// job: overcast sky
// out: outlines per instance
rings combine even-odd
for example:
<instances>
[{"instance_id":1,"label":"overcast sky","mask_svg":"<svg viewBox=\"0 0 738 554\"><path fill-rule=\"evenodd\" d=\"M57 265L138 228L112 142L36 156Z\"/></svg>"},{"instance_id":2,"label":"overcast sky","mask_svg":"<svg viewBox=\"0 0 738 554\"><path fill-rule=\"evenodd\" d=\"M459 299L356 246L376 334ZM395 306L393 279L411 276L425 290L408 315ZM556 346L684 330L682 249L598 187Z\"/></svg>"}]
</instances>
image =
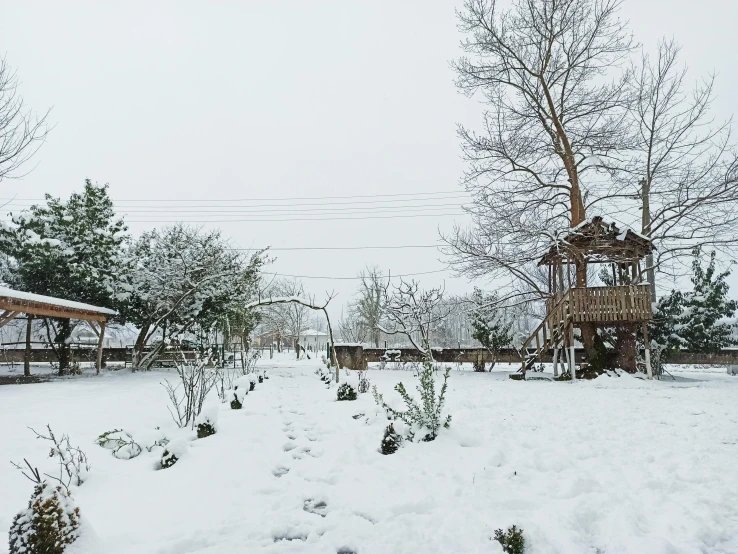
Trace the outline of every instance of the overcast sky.
<instances>
[{"instance_id":1,"label":"overcast sky","mask_svg":"<svg viewBox=\"0 0 738 554\"><path fill-rule=\"evenodd\" d=\"M465 220L459 206L468 199L457 183L463 169L455 124L478 122L479 105L456 92L448 62L459 54L453 2L439 0L309 1L250 1L224 2L0 2L0 50L19 73L26 102L40 111L52 106L53 131L34 161L36 168L24 179L2 182L2 198L16 197L11 206L16 211L46 193L64 197L81 188L85 177L110 185L110 193L134 233L181 219L221 228L236 246L278 248L431 245L438 242L438 232ZM629 19L636 39L651 48L660 36L674 36L683 46L683 59L696 75L717 71L717 116L731 117L738 97L738 2L734 0L624 0L623 18ZM366 264L376 264L395 274L437 272L417 277L427 286L444 281L453 293L470 289L470 284L445 274L439 253L431 248L390 250L274 251L279 259L268 270L292 275L352 277ZM334 288L345 303L356 284L353 280L305 280L308 290L319 295Z\"/></svg>"}]
</instances>

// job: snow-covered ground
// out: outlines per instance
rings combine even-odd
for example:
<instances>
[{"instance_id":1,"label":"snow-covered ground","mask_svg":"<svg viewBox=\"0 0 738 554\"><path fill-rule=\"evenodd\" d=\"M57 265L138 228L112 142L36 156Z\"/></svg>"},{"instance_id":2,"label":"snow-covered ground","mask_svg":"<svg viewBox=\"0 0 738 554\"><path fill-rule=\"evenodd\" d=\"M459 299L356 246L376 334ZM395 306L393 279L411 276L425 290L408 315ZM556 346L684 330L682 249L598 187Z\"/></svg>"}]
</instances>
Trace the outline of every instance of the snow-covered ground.
<instances>
[{"instance_id":1,"label":"snow-covered ground","mask_svg":"<svg viewBox=\"0 0 738 554\"><path fill-rule=\"evenodd\" d=\"M629 553L668 554L738 553L738 378L707 372L678 373L679 381L647 381L627 376L572 383L509 381L504 371L482 374L454 370L449 381L448 408L453 424L433 443L407 444L391 457L377 452L385 423L369 393L352 402L335 402L335 389L327 390L314 373L316 361L296 362L288 357L261 361L271 377L248 395L240 412L221 404L216 436L191 441L186 455L171 469L156 470L157 455L146 452L132 460L119 460L93 442L101 432L120 427L141 438L159 425L168 435L178 434L167 412L166 393L159 383L172 372L132 373L128 370L38 384L0 387L0 458L48 465L47 448L26 427L41 429L48 423L85 449L93 465L87 482L73 492L87 529L71 553L159 554L260 552L269 553L499 553L491 538L495 529L515 524L524 529L529 553L602 554ZM0 528L7 530L16 511L25 507L33 485L6 462L0 477ZM391 388L400 380L413 389L416 380L410 371L369 370L369 378L387 398L398 398ZM0 552L6 552L7 541L0 541Z\"/></svg>"}]
</instances>

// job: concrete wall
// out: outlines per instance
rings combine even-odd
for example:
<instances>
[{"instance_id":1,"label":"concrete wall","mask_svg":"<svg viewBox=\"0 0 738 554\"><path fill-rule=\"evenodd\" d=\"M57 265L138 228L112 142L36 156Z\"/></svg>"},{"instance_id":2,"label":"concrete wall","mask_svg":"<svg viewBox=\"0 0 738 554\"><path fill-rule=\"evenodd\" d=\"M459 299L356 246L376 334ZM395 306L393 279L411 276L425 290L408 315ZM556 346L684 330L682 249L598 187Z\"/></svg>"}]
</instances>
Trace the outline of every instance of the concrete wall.
<instances>
[{"instance_id":1,"label":"concrete wall","mask_svg":"<svg viewBox=\"0 0 738 554\"><path fill-rule=\"evenodd\" d=\"M391 359L402 362L417 362L422 361L422 356L418 350L406 348L397 349L369 348L353 345L336 345L336 353L340 367L345 367L351 369L364 369L367 363L380 362L386 352L399 352L399 356L395 355ZM684 351L671 355L666 363L674 364L719 365L738 364L738 350L725 350L715 354L704 354ZM491 356L485 349L471 348L448 348L434 351L434 360L440 363L473 363L479 355L483 356L486 362L491 362ZM520 354L514 349L504 349L497 356L497 363L521 363ZM575 360L581 363L584 359L584 349L575 349ZM552 352L542 355L540 361L547 363L552 362Z\"/></svg>"}]
</instances>

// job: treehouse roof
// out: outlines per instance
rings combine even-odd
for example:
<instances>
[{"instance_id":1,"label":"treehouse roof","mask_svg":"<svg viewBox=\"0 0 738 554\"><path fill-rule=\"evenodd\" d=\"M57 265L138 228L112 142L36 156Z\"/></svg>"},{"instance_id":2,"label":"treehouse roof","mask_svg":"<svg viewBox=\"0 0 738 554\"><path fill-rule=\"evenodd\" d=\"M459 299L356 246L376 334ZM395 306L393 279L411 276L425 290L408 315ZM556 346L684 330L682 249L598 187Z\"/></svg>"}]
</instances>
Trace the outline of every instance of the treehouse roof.
<instances>
[{"instance_id":1,"label":"treehouse roof","mask_svg":"<svg viewBox=\"0 0 738 554\"><path fill-rule=\"evenodd\" d=\"M654 247L650 239L628 227L618 227L615 222L607 221L598 215L583 222L575 227L560 232L547 252L539 261L539 265L552 265L562 263L571 263L585 261L589 263L622 263L640 260L653 251Z\"/></svg>"}]
</instances>

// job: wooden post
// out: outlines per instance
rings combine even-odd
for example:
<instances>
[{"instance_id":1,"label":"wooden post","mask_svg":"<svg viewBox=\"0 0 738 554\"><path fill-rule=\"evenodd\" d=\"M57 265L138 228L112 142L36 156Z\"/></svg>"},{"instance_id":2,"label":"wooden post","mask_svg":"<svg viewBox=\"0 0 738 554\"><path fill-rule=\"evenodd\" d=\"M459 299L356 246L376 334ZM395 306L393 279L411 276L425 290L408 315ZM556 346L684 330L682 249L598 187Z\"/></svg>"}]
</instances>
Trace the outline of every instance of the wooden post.
<instances>
[{"instance_id":1,"label":"wooden post","mask_svg":"<svg viewBox=\"0 0 738 554\"><path fill-rule=\"evenodd\" d=\"M99 374L102 366L103 345L104 335L106 325L106 321L104 320L99 322L100 331L98 341L97 359L96 368L96 374Z\"/></svg>"},{"instance_id":2,"label":"wooden post","mask_svg":"<svg viewBox=\"0 0 738 554\"><path fill-rule=\"evenodd\" d=\"M647 322L643 322L642 327L644 339L644 352L647 374L649 380L653 379L652 367L650 357L650 344L648 336Z\"/></svg>"},{"instance_id":3,"label":"wooden post","mask_svg":"<svg viewBox=\"0 0 738 554\"><path fill-rule=\"evenodd\" d=\"M553 360L553 371L554 377L558 377L558 366L557 368L558 363L559 349L557 346L555 349L554 347Z\"/></svg>"},{"instance_id":4,"label":"wooden post","mask_svg":"<svg viewBox=\"0 0 738 554\"><path fill-rule=\"evenodd\" d=\"M24 358L24 376L30 376L30 363L32 351L31 350L32 327L33 315L28 313L27 317L26 340Z\"/></svg>"},{"instance_id":5,"label":"wooden post","mask_svg":"<svg viewBox=\"0 0 738 554\"><path fill-rule=\"evenodd\" d=\"M569 325L569 341L570 349L569 364L569 368L571 375L572 381L576 381L575 358L574 332L573 325Z\"/></svg>"}]
</instances>

